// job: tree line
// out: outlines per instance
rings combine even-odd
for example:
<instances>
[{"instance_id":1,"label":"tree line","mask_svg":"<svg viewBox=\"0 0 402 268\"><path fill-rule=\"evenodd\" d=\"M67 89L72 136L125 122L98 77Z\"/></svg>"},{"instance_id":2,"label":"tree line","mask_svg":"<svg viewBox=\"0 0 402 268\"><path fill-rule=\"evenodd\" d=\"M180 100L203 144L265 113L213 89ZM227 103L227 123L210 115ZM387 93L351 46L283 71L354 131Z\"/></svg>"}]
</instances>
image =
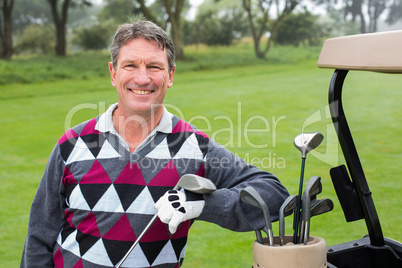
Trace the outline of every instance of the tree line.
<instances>
[{"instance_id":1,"label":"tree line","mask_svg":"<svg viewBox=\"0 0 402 268\"><path fill-rule=\"evenodd\" d=\"M166 0L156 1L134 0L105 0L101 1L87 0L0 0L0 59L11 59L14 53L30 50L45 54L53 50L57 56L66 56L68 40L83 49L102 49L108 46L117 24L127 22L128 18L143 17L154 22L169 32L174 43L178 59L184 59L184 45L204 43L208 45L231 45L234 40L246 36L252 36L256 58L264 58L270 49L272 43L297 45L304 44L315 44L342 26L338 23L342 21L347 28L342 34L349 34L352 28L361 33L376 32L380 16L385 16L387 24L397 23L402 17L402 0L235 0L206 0L199 6L195 17L187 18L192 7L189 0ZM319 20L320 16L308 10L318 6L326 12L326 17L333 18L325 23Z\"/></svg>"}]
</instances>

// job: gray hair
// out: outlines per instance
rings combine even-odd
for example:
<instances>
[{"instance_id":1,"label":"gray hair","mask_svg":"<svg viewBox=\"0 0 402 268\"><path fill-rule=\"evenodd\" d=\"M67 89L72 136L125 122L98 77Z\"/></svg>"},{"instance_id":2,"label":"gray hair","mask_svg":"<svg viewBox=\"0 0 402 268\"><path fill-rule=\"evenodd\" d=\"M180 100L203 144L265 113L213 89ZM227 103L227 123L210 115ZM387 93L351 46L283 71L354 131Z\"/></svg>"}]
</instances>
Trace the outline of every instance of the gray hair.
<instances>
[{"instance_id":1,"label":"gray hair","mask_svg":"<svg viewBox=\"0 0 402 268\"><path fill-rule=\"evenodd\" d=\"M167 53L168 66L170 71L174 68L175 64L175 51L173 43L171 39L164 30L155 24L149 21L135 21L137 22L123 24L119 26L116 32L112 43L111 50L111 59L115 70L117 67L117 62L119 54L121 47L130 41L134 39L143 38L146 40L156 42L161 50L166 49Z\"/></svg>"}]
</instances>

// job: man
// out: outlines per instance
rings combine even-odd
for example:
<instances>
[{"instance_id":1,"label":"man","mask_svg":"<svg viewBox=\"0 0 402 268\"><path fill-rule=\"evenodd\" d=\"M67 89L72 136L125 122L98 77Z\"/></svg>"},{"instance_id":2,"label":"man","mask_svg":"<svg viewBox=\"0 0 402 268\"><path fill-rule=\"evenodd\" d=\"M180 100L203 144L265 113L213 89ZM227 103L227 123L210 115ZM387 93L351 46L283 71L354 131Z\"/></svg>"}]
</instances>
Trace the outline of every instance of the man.
<instances>
[{"instance_id":1,"label":"man","mask_svg":"<svg viewBox=\"0 0 402 268\"><path fill-rule=\"evenodd\" d=\"M214 223L234 231L250 231L264 227L264 220L261 212L239 201L239 192L248 185L254 187L267 202L273 219L277 219L279 207L288 195L286 190L275 176L247 164L194 127L168 112L162 105L167 89L172 86L175 69L173 44L165 32L151 22L141 21L131 24L120 25L116 33L111 49L112 60L109 64L112 85L117 89L118 103L112 106L104 113L67 131L59 140L52 152L31 208L28 232L20 267L113 267L119 262L153 216L158 213L160 219L154 223L121 267L179 267L183 262L188 231L194 218ZM216 185L217 190L210 195L200 195L171 190L183 174L194 174L208 178Z\"/></svg>"}]
</instances>

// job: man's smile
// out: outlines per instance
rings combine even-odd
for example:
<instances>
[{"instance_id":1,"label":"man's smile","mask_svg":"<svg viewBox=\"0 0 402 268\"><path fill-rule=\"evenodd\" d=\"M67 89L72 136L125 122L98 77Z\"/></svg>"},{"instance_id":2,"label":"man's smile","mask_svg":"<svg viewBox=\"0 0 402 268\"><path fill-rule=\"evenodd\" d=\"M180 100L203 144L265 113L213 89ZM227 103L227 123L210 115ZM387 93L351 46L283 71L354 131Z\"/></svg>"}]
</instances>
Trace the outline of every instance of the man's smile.
<instances>
[{"instance_id":1,"label":"man's smile","mask_svg":"<svg viewBox=\"0 0 402 268\"><path fill-rule=\"evenodd\" d=\"M150 94L155 91L153 90L137 90L128 88L128 90L136 94L141 95L145 95Z\"/></svg>"}]
</instances>

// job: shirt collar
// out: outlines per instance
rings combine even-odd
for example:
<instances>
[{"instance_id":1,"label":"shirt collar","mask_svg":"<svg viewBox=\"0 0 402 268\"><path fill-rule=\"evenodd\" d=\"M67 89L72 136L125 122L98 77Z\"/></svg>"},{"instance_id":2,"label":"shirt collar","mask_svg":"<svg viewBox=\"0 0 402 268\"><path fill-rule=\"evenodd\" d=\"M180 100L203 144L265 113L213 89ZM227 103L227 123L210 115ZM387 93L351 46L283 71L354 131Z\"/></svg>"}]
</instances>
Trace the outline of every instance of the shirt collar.
<instances>
[{"instance_id":1,"label":"shirt collar","mask_svg":"<svg viewBox=\"0 0 402 268\"><path fill-rule=\"evenodd\" d=\"M113 112L118 107L118 103L115 103L110 106L105 113L101 114L97 123L95 127L95 129L103 133L109 132L113 134L118 135L118 133L115 129L114 127L112 118ZM165 107L164 108L164 109L162 117L159 124L156 127L152 132L154 133L158 132L167 133L167 134L172 133L172 119L173 115L169 112L167 111Z\"/></svg>"}]
</instances>

